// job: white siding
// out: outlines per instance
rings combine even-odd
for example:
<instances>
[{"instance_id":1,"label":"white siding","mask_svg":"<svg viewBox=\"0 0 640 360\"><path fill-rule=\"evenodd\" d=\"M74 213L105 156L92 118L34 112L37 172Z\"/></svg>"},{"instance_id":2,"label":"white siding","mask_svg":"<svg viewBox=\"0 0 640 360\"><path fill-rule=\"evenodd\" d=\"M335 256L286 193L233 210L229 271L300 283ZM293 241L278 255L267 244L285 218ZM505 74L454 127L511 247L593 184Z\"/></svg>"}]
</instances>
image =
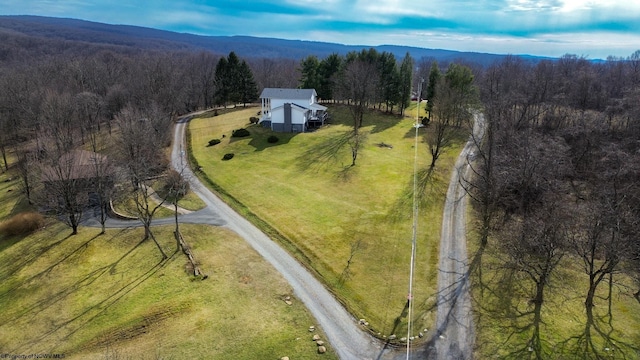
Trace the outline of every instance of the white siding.
<instances>
[{"instance_id":1,"label":"white siding","mask_svg":"<svg viewBox=\"0 0 640 360\"><path fill-rule=\"evenodd\" d=\"M285 104L292 104L291 109L291 123L299 131L306 131L306 125L308 120L307 116L311 116L311 113L315 114L317 110L325 111L326 107L316 104L316 93L314 89L294 89L264 88L260 97L262 101L262 121L270 121L272 130L283 131L282 129L291 127L285 123Z\"/></svg>"}]
</instances>

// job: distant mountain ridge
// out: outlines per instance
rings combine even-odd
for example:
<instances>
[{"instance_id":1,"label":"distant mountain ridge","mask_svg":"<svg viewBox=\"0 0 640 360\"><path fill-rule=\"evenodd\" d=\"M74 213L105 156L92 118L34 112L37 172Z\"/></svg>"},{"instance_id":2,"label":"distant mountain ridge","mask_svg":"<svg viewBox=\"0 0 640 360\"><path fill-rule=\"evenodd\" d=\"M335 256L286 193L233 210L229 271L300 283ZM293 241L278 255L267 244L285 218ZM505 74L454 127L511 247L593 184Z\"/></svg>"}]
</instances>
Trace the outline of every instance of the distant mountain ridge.
<instances>
[{"instance_id":1,"label":"distant mountain ridge","mask_svg":"<svg viewBox=\"0 0 640 360\"><path fill-rule=\"evenodd\" d=\"M370 46L363 45L357 46L323 42L254 37L250 36L204 36L129 25L114 25L75 19L34 16L24 16L0 16L0 37L19 34L32 37L54 39L133 48L165 50L204 50L224 55L232 51L242 57L267 58L286 58L299 60L310 55L314 55L323 58L333 53L337 53L343 55L351 51L373 48L381 52L385 51L392 53L398 58L402 58L408 51L414 59L433 58L439 61L448 61L459 59L486 65L507 56L496 54L469 52L390 45ZM546 58L526 55L518 55L524 58L535 61Z\"/></svg>"}]
</instances>

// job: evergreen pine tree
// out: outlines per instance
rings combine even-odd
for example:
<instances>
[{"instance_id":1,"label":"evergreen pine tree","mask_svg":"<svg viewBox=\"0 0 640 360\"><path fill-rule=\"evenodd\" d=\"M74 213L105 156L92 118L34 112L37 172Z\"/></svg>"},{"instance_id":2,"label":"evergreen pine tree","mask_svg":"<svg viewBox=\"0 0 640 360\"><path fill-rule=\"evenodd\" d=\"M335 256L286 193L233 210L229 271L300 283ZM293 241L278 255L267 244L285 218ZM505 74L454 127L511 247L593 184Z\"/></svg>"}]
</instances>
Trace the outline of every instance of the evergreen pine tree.
<instances>
[{"instance_id":1,"label":"evergreen pine tree","mask_svg":"<svg viewBox=\"0 0 640 360\"><path fill-rule=\"evenodd\" d=\"M241 80L240 87L241 101L245 107L246 103L250 103L257 100L258 96L257 85L252 73L251 69L247 63L243 60L240 66L239 72Z\"/></svg>"},{"instance_id":2,"label":"evergreen pine tree","mask_svg":"<svg viewBox=\"0 0 640 360\"><path fill-rule=\"evenodd\" d=\"M227 59L227 66L228 68L226 74L228 84L229 92L229 100L235 105L242 102L242 85L241 64L240 60L234 52L230 52Z\"/></svg>"},{"instance_id":3,"label":"evergreen pine tree","mask_svg":"<svg viewBox=\"0 0 640 360\"><path fill-rule=\"evenodd\" d=\"M225 106L229 100L229 86L227 78L228 67L228 63L226 57L222 57L218 62L216 66L215 73L215 79L216 89L214 97L216 105L221 106Z\"/></svg>"},{"instance_id":4,"label":"evergreen pine tree","mask_svg":"<svg viewBox=\"0 0 640 360\"><path fill-rule=\"evenodd\" d=\"M319 99L333 99L334 92L335 88L335 76L340 70L343 59L340 55L333 53L326 58L320 62L319 74L320 80L320 85L317 91Z\"/></svg>"},{"instance_id":5,"label":"evergreen pine tree","mask_svg":"<svg viewBox=\"0 0 640 360\"><path fill-rule=\"evenodd\" d=\"M431 67L429 75L429 80L427 88L426 98L428 101L426 107L427 113L428 111L429 117L433 107L434 99L436 95L436 88L439 81L441 77L441 75L437 61L433 61Z\"/></svg>"},{"instance_id":6,"label":"evergreen pine tree","mask_svg":"<svg viewBox=\"0 0 640 360\"><path fill-rule=\"evenodd\" d=\"M400 107L400 112L403 116L406 108L409 104L411 99L411 87L413 67L413 60L409 53L407 52L401 63L399 73L399 98L398 103Z\"/></svg>"},{"instance_id":7,"label":"evergreen pine tree","mask_svg":"<svg viewBox=\"0 0 640 360\"><path fill-rule=\"evenodd\" d=\"M300 87L304 89L318 89L320 86L320 80L319 71L320 63L315 55L311 55L301 61L300 67L301 76L300 83Z\"/></svg>"}]
</instances>

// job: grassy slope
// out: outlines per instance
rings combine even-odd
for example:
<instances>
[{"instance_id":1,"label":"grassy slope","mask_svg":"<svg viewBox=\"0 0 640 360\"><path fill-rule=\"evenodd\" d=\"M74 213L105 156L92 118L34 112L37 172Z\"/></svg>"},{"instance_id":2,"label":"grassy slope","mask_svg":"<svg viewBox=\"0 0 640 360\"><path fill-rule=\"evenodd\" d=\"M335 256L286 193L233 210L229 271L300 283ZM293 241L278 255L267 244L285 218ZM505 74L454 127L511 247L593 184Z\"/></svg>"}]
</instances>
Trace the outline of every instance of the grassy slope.
<instances>
[{"instance_id":1,"label":"grassy slope","mask_svg":"<svg viewBox=\"0 0 640 360\"><path fill-rule=\"evenodd\" d=\"M336 358L333 354L318 355L307 328L315 322L303 306L294 297L292 306L285 305L281 297L293 293L288 284L243 241L225 229L199 225L183 225L182 229L208 279L197 281L186 273L186 258L180 253L173 254L175 244L172 234L172 226L157 228L155 234L172 257L161 264L159 254L152 242L141 243L142 229L108 230L106 235L98 236L99 229L82 228L77 236L69 237L69 228L51 219L45 229L24 238L0 238L0 348L3 353L23 354L38 353L65 353L67 358L175 358L221 358L245 359L290 357L295 359ZM22 207L16 181L6 182L7 175L0 176L0 221Z\"/></svg>"},{"instance_id":2,"label":"grassy slope","mask_svg":"<svg viewBox=\"0 0 640 360\"><path fill-rule=\"evenodd\" d=\"M334 110L334 124L313 134L276 134L281 140L273 146L265 141L272 132L250 125L251 138L229 139L232 129L248 126L246 121L256 110L250 109L220 117L197 119L191 125L193 148L197 159L209 178L292 241L303 251L302 261L319 272L326 282L357 316L364 316L372 325L374 332L404 334L406 320L401 316L406 294L410 233L410 208L400 200L406 199L412 168L413 143L411 121L372 116L365 121L365 131L369 132L368 143L359 158L357 167L345 173L341 165L350 163L349 154L343 154L336 163L316 158L309 161L307 150L317 150L330 144L329 140L347 129L341 122L348 123L347 115ZM516 320L511 316L505 316L506 302L518 303L521 310L527 308L528 296L508 285L497 270L499 254L488 249L483 258L483 282L487 288L481 297L477 277L472 277L477 320L477 358L503 357L526 344L526 336L513 331L518 326L528 325L526 317ZM584 327L583 294L577 289L586 281L574 259L568 257L547 292L547 298L543 311L543 334L547 352L558 358L576 358L575 340L566 341L573 336L578 336ZM434 318L431 309L435 289L437 258L443 198L449 176L447 170L436 173L436 185L429 189L426 203L420 208L417 283L416 298L419 304L416 328L430 327ZM619 343L640 344L640 314L628 288L615 287L613 306L614 318L612 335ZM352 263L352 277L340 286L338 279L350 254L352 243L359 238L364 245L355 253ZM459 138L454 147L441 158L439 168L450 168L463 140ZM606 301L600 299L595 313L602 315L606 310ZM204 146L211 138L221 138L224 142L214 147ZM230 161L221 161L222 154L233 151L236 156ZM474 254L474 233L468 235L471 258ZM393 145L393 149L375 147L381 142ZM627 348L627 358L640 358ZM426 154L421 153L423 166L429 159ZM400 324L394 323L400 314Z\"/></svg>"},{"instance_id":3,"label":"grassy slope","mask_svg":"<svg viewBox=\"0 0 640 360\"><path fill-rule=\"evenodd\" d=\"M349 128L349 116L345 109L332 108L333 124L312 133L296 134L275 134L280 140L274 145L265 141L273 132L258 126L248 126L248 118L256 113L254 108L216 117L195 119L190 126L192 149L198 162L208 177L295 244L304 254L300 259L316 271L356 316L366 318L375 333L385 335L406 333L406 320L402 311L406 302L412 230L410 194L413 169L414 139L413 120L374 114L366 116L363 131L368 134L367 142L358 159L357 166L344 170L351 160L348 150L334 159L316 155L331 146L332 142ZM429 190L425 206L421 207L418 231L418 258L414 296L417 301L415 329L430 327L433 322L437 271L437 258L443 201L449 175L447 171L436 174L436 185ZM449 170L457 151L453 149L441 158L439 167ZM246 126L253 135L247 138L230 138L231 130ZM349 279L340 281L353 247L360 242L351 262ZM425 167L430 159L425 145L421 143L419 161L421 167ZM222 161L222 155L232 152L236 155L231 161ZM220 138L222 143L207 148L208 140ZM392 149L375 145L383 142L392 145Z\"/></svg>"}]
</instances>

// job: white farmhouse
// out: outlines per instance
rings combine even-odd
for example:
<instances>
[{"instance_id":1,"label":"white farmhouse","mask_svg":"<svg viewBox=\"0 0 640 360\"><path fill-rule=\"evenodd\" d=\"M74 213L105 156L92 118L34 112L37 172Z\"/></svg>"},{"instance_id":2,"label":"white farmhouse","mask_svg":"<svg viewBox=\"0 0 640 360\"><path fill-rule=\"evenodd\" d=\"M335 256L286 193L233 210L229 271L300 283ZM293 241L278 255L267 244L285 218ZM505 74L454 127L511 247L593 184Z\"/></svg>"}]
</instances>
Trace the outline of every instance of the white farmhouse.
<instances>
[{"instance_id":1,"label":"white farmhouse","mask_svg":"<svg viewBox=\"0 0 640 360\"><path fill-rule=\"evenodd\" d=\"M328 115L325 107L316 103L317 92L313 89L296 89L274 88L265 88L262 92L260 96L262 106L260 123L265 127L270 127L273 131L280 132L304 132L310 129L324 125Z\"/></svg>"}]
</instances>

